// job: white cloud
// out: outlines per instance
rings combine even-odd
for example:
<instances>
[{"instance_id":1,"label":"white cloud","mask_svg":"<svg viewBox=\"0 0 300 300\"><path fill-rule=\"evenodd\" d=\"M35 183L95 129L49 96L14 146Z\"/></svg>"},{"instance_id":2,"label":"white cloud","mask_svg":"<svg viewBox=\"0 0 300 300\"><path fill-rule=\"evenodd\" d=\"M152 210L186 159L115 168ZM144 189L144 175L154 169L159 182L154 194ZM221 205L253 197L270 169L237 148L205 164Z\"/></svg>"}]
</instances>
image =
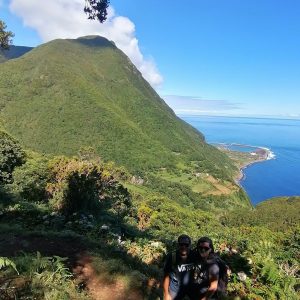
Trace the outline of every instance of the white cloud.
<instances>
[{"instance_id":1,"label":"white cloud","mask_svg":"<svg viewBox=\"0 0 300 300\"><path fill-rule=\"evenodd\" d=\"M36 30L44 42L59 38L75 38L87 35L98 35L103 36L110 40L114 41L117 47L121 49L131 60L143 75L146 80L154 87L158 87L162 83L163 79L158 70L153 60L146 59L140 51L138 41L135 35L135 26L133 22L126 17L116 15L114 9L110 6L107 20L103 25L96 21L89 21L83 11L84 4L84 0L53 0L49 1L33 0L10 0L10 11L23 19L24 25Z\"/></svg>"}]
</instances>

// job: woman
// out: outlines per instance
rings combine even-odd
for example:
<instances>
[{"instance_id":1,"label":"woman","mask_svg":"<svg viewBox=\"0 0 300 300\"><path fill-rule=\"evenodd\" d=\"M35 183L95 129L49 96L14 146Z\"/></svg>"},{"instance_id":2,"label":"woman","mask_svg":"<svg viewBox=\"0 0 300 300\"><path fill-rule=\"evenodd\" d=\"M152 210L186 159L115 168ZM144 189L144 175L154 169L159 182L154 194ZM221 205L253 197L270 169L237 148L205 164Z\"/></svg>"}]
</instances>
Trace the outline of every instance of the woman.
<instances>
[{"instance_id":1,"label":"woman","mask_svg":"<svg viewBox=\"0 0 300 300\"><path fill-rule=\"evenodd\" d=\"M192 283L193 299L198 300L216 299L216 294L218 287L219 273L220 271L214 251L213 243L211 239L207 237L201 237L198 241L194 259L195 263L194 268Z\"/></svg>"}]
</instances>

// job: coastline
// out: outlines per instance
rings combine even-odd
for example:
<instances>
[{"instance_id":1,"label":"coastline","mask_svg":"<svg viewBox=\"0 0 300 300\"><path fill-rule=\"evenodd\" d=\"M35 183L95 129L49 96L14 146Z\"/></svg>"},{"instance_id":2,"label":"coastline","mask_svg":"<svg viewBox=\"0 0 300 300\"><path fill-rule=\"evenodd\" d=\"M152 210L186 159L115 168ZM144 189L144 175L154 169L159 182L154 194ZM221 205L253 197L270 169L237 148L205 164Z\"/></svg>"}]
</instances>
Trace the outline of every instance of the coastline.
<instances>
[{"instance_id":1,"label":"coastline","mask_svg":"<svg viewBox=\"0 0 300 300\"><path fill-rule=\"evenodd\" d=\"M241 181L245 180L244 170L254 164L257 163L263 162L268 160L275 159L275 155L270 149L266 147L249 145L244 144L232 143L214 143L215 146L220 150L226 153L232 160L236 162L236 166L240 169L235 177L235 182L240 186Z\"/></svg>"},{"instance_id":2,"label":"coastline","mask_svg":"<svg viewBox=\"0 0 300 300\"><path fill-rule=\"evenodd\" d=\"M239 167L239 173L235 179L235 182L240 186L241 181L245 180L246 176L244 172L244 170L254 164L262 162L273 159L275 159L275 155L269 148L257 146L250 146L256 148L259 153L257 159L253 160L253 161L246 163Z\"/></svg>"}]
</instances>

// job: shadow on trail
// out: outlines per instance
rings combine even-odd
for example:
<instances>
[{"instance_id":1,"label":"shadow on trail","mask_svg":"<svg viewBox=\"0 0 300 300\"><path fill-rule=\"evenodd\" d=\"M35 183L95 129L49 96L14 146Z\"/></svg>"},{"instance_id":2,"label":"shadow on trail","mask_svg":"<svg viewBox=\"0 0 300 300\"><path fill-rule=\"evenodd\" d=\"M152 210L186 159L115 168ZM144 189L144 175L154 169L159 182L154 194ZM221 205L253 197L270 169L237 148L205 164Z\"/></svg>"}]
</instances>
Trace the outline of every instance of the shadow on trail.
<instances>
[{"instance_id":1,"label":"shadow on trail","mask_svg":"<svg viewBox=\"0 0 300 300\"><path fill-rule=\"evenodd\" d=\"M125 223L120 219L114 224L110 224L110 232L100 232L91 238L88 231L82 232L70 231L65 227L69 220L66 216L63 224L51 227L51 221L48 227L43 225L43 212L31 205L26 210L14 211L6 211L4 215L0 216L0 256L11 258L24 255L24 253L36 256L37 251L46 257L58 256L67 258L67 266L74 274L78 288L85 288L94 299L121 299L157 299L160 293L159 284L161 275L159 267L153 264L146 264L136 256L130 255L123 246L124 241L140 238L151 240L151 235ZM112 220L114 216L107 213L101 216L101 224L105 220Z\"/></svg>"}]
</instances>

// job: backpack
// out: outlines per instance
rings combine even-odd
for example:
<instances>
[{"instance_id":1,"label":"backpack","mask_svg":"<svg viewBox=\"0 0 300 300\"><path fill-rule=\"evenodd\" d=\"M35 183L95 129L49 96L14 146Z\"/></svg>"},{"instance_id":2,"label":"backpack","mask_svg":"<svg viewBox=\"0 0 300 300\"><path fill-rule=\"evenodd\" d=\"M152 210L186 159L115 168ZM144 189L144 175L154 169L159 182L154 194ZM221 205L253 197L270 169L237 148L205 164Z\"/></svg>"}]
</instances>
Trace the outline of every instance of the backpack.
<instances>
[{"instance_id":1,"label":"backpack","mask_svg":"<svg viewBox=\"0 0 300 300\"><path fill-rule=\"evenodd\" d=\"M176 251L173 251L172 254L172 267L176 266L177 262L177 255Z\"/></svg>"}]
</instances>

